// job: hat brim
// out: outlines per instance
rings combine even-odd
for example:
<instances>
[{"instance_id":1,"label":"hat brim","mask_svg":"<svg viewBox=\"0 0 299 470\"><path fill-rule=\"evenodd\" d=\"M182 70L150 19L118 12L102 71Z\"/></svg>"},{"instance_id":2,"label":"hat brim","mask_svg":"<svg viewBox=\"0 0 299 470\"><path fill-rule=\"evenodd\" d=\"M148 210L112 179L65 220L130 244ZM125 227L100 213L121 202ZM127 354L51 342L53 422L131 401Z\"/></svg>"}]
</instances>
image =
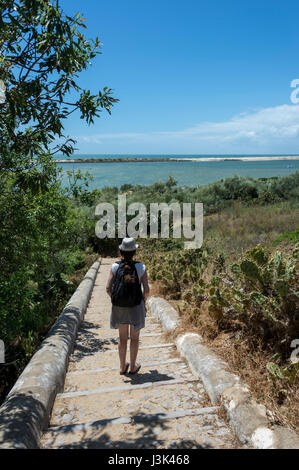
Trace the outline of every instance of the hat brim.
<instances>
[{"instance_id":1,"label":"hat brim","mask_svg":"<svg viewBox=\"0 0 299 470\"><path fill-rule=\"evenodd\" d=\"M119 248L120 250L129 252L134 251L139 248L139 246L137 243L133 249L127 249L122 247L122 245L119 245Z\"/></svg>"}]
</instances>

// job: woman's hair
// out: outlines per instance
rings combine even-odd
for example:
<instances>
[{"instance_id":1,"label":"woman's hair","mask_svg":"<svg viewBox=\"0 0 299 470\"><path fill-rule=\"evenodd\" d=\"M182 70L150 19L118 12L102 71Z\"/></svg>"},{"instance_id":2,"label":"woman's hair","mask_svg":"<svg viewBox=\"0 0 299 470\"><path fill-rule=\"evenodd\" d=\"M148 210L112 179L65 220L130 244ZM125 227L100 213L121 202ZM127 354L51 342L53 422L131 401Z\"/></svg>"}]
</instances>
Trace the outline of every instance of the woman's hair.
<instances>
[{"instance_id":1,"label":"woman's hair","mask_svg":"<svg viewBox=\"0 0 299 470\"><path fill-rule=\"evenodd\" d=\"M120 250L120 253L125 262L124 269L124 281L129 284L135 282L135 275L133 274L132 265L131 261L136 252L136 250L132 251L124 251Z\"/></svg>"},{"instance_id":2,"label":"woman's hair","mask_svg":"<svg viewBox=\"0 0 299 470\"><path fill-rule=\"evenodd\" d=\"M130 251L124 251L120 250L120 253L122 257L124 260L125 261L131 261L136 253L136 250Z\"/></svg>"}]
</instances>

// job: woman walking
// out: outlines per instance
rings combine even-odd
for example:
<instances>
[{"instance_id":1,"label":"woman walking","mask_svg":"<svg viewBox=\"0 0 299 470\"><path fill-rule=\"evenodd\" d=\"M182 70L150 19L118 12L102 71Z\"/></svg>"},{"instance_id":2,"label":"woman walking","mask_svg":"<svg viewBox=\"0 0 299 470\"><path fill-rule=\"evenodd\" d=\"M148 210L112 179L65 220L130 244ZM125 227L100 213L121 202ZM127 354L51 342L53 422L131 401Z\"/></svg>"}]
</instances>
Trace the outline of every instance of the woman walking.
<instances>
[{"instance_id":1,"label":"woman walking","mask_svg":"<svg viewBox=\"0 0 299 470\"><path fill-rule=\"evenodd\" d=\"M118 346L120 362L120 375L126 374L130 366L129 374L136 374L139 370L141 366L136 361L138 351L140 330L145 327L145 318L146 314L145 301L149 294L149 288L146 268L143 263L134 261L133 258L139 245L135 244L134 238L124 238L120 246L121 261L113 263L109 275L107 283L106 290L112 301L112 308L110 320L110 327L114 329L119 328L119 339ZM130 363L126 363L127 344L129 329L130 324Z\"/></svg>"}]
</instances>

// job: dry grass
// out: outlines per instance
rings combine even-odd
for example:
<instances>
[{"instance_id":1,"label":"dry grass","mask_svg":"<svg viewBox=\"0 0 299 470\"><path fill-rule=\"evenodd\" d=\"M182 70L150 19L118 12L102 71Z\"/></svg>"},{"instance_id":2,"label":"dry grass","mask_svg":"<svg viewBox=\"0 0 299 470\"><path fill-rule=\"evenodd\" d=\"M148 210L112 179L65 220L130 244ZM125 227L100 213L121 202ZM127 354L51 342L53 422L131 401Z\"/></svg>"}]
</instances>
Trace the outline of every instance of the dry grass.
<instances>
[{"instance_id":1,"label":"dry grass","mask_svg":"<svg viewBox=\"0 0 299 470\"><path fill-rule=\"evenodd\" d=\"M222 251L228 256L234 257L251 247L260 243L269 248L273 241L283 233L292 231L296 229L298 225L299 215L299 209L297 205L288 202L278 204L274 206L266 206L244 207L240 203L236 203L230 208L219 213L204 217L204 242L206 243L216 251Z\"/></svg>"}]
</instances>

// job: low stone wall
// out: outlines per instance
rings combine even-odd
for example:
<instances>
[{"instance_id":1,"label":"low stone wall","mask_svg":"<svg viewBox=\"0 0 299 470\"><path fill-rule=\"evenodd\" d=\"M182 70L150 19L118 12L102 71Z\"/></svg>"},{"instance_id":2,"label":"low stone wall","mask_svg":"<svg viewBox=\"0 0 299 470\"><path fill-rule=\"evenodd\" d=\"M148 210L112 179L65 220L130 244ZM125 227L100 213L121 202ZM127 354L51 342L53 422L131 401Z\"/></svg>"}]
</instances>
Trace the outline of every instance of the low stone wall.
<instances>
[{"instance_id":1,"label":"low stone wall","mask_svg":"<svg viewBox=\"0 0 299 470\"><path fill-rule=\"evenodd\" d=\"M177 337L176 345L180 353L187 361L193 373L200 377L213 405L220 403L225 407L228 420L236 435L242 443L249 443L253 448L266 449L299 449L299 437L293 430L283 426L273 425L268 416L272 414L264 406L257 403L252 399L248 386L242 383L239 377L229 371L228 364L220 358L204 345L200 334L186 333ZM147 302L153 314L165 325L167 330L174 330L179 324L179 315L171 305L164 299L152 296Z\"/></svg>"},{"instance_id":2,"label":"low stone wall","mask_svg":"<svg viewBox=\"0 0 299 470\"><path fill-rule=\"evenodd\" d=\"M165 330L170 331L175 329L179 323L179 317L178 313L165 299L156 297L150 297L148 300L148 304L151 310L151 312L162 324Z\"/></svg>"},{"instance_id":3,"label":"low stone wall","mask_svg":"<svg viewBox=\"0 0 299 470\"><path fill-rule=\"evenodd\" d=\"M0 448L38 448L42 431L47 427L54 400L58 392L62 392L69 358L73 348L79 326L84 316L101 261L96 261L89 270L53 326L48 335L30 361L9 393L0 410Z\"/></svg>"}]
</instances>

